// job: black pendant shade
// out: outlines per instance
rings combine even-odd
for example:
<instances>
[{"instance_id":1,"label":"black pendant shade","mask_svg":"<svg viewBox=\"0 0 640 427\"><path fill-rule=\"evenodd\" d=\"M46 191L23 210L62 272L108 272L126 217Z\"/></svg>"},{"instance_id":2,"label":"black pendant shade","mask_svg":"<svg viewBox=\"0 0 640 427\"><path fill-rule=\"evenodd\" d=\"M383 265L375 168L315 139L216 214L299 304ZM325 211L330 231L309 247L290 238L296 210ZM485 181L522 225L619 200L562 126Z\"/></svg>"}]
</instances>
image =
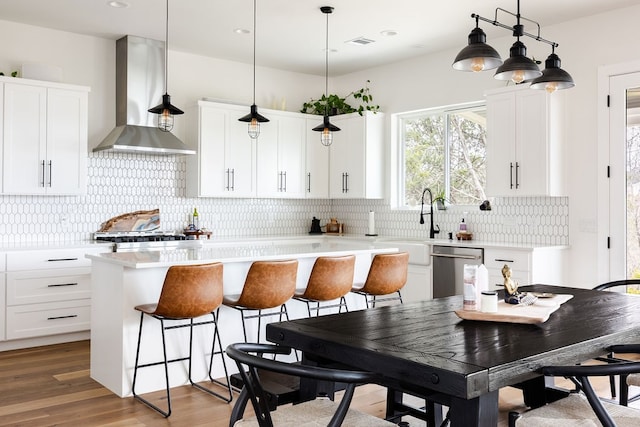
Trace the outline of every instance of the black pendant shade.
<instances>
[{"instance_id":1,"label":"black pendant shade","mask_svg":"<svg viewBox=\"0 0 640 427\"><path fill-rule=\"evenodd\" d=\"M476 22L476 26L468 36L468 45L459 52L452 65L454 69L462 71L483 71L498 67L493 77L498 80L506 81L510 80L517 84L525 82L531 82L531 89L544 89L550 93L558 89L565 89L575 86L573 79L568 73L560 68L560 60L553 50L559 45L540 36L540 24L521 15L520 10L520 0L517 0L517 12L513 13L499 7L495 11L495 19L489 19L474 13L470 15ZM486 43L486 35L478 25L480 20L495 26L512 31L513 36L517 39L510 49L510 56L503 63L498 53ZM545 62L545 69L542 73L535 61L527 57L527 49L520 39L525 36L552 46L552 53ZM507 25L498 21L498 12L509 14L516 19L515 25ZM526 32L521 20L534 24L537 28L537 35Z\"/></svg>"},{"instance_id":2,"label":"black pendant shade","mask_svg":"<svg viewBox=\"0 0 640 427\"><path fill-rule=\"evenodd\" d=\"M498 80L511 80L515 83L521 83L525 81L533 79L542 75L542 73L536 63L526 56L526 46L518 40L514 43L510 49L510 56L496 71L494 78Z\"/></svg>"},{"instance_id":3,"label":"black pendant shade","mask_svg":"<svg viewBox=\"0 0 640 427\"><path fill-rule=\"evenodd\" d=\"M168 33L169 7L169 0L166 0L166 16L165 39L165 92L162 98L162 103L149 109L148 112L159 115L158 118L157 127L162 131L168 132L172 130L174 123L173 115L182 115L185 112L171 104L170 96L168 93Z\"/></svg>"},{"instance_id":4,"label":"black pendant shade","mask_svg":"<svg viewBox=\"0 0 640 427\"><path fill-rule=\"evenodd\" d=\"M260 133L260 123L270 122L268 121L270 120L258 113L258 108L255 102L256 74L256 0L254 0L253 5L253 102L250 108L250 113L238 119L239 121L248 123L248 134L251 139L257 139Z\"/></svg>"},{"instance_id":5,"label":"black pendant shade","mask_svg":"<svg viewBox=\"0 0 640 427\"><path fill-rule=\"evenodd\" d=\"M554 92L556 90L566 89L576 86L570 74L561 68L561 62L559 57L554 52L545 60L545 68L542 72L541 76L533 80L530 87L533 89L543 89L550 93Z\"/></svg>"},{"instance_id":6,"label":"black pendant shade","mask_svg":"<svg viewBox=\"0 0 640 427\"><path fill-rule=\"evenodd\" d=\"M462 49L456 57L453 64L453 68L457 70L478 72L495 68L502 64L502 59L496 50L486 43L486 35L482 29L476 26L471 32L468 37L468 46Z\"/></svg>"},{"instance_id":7,"label":"black pendant shade","mask_svg":"<svg viewBox=\"0 0 640 427\"><path fill-rule=\"evenodd\" d=\"M322 124L317 126L312 129L314 131L322 132L321 137L321 143L325 146L329 146L332 144L333 138L332 132L340 131L340 128L330 123L328 101L325 107L325 112ZM328 58L329 50L328 46L329 20L329 15L333 12L334 8L329 6L324 6L319 9L326 15L326 27L325 50L325 98L327 98L328 90Z\"/></svg>"}]
</instances>

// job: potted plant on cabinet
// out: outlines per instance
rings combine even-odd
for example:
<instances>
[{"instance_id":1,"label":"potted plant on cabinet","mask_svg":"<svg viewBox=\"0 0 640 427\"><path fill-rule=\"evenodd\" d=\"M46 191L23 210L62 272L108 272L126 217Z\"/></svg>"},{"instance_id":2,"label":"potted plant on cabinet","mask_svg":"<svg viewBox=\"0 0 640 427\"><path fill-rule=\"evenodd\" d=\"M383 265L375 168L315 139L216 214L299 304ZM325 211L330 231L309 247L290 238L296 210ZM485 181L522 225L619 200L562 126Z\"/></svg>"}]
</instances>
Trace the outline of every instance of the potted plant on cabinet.
<instances>
[{"instance_id":1,"label":"potted plant on cabinet","mask_svg":"<svg viewBox=\"0 0 640 427\"><path fill-rule=\"evenodd\" d=\"M323 95L318 99L312 99L304 103L300 112L309 114L324 115L327 110L330 116L346 114L357 112L362 116L364 111L371 111L375 113L380 109L379 105L370 104L373 98L370 92L368 85L350 93L344 97L334 94ZM360 102L360 106L354 107L345 100L350 97ZM371 83L368 79L366 83Z\"/></svg>"}]
</instances>

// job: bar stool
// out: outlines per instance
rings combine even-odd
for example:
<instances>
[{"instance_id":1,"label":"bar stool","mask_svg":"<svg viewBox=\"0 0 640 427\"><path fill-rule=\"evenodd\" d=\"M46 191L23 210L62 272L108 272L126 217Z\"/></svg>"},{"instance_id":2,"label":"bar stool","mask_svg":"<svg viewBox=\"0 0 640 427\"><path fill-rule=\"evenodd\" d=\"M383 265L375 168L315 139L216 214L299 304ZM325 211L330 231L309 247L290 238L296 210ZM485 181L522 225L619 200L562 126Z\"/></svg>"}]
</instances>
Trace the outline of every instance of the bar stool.
<instances>
[{"instance_id":1,"label":"bar stool","mask_svg":"<svg viewBox=\"0 0 640 427\"><path fill-rule=\"evenodd\" d=\"M318 257L315 262L310 275L306 288L302 290L297 290L293 298L296 300L306 303L309 317L314 309L318 317L321 309L338 307L339 314L344 306L346 312L348 312L345 296L351 289L353 282L355 263L355 255L348 255L338 257ZM320 305L321 302L333 301L339 299L338 304L324 305ZM315 307L311 306L315 303Z\"/></svg>"},{"instance_id":2,"label":"bar stool","mask_svg":"<svg viewBox=\"0 0 640 427\"><path fill-rule=\"evenodd\" d=\"M191 385L203 391L213 395L227 402L232 401L232 393L225 361L223 354L217 323L219 308L223 298L223 265L218 263L196 265L176 266L170 267L166 274L160 296L157 304L149 304L139 305L133 308L141 313L132 389L135 398L166 417L171 415L171 404L168 369L168 363L188 360L188 374ZM211 381L216 384L227 389L228 398L204 387L194 382L191 376L191 361L193 346L193 326L203 325L214 324L211 355L208 374ZM164 364L166 387L167 411L161 409L136 393L136 384L138 369ZM139 364L140 347L143 327L143 322L145 314L160 321L162 341L163 360L158 362ZM167 360L165 330L181 328L189 327L189 356ZM227 380L226 384L213 378L211 373L214 355L220 355ZM195 324L193 319L205 315L212 315L212 321L199 321ZM182 322L178 324L171 322L177 320L182 321L189 320L189 324ZM168 321L173 324L164 325Z\"/></svg>"},{"instance_id":3,"label":"bar stool","mask_svg":"<svg viewBox=\"0 0 640 427\"><path fill-rule=\"evenodd\" d=\"M375 307L376 302L399 300L402 304L402 298L400 290L406 283L407 278L409 253L405 252L397 252L399 253L377 254L374 256L364 285L355 284L351 290L351 292L365 296L366 307ZM377 297L386 297L378 300ZM393 294L398 294L395 296L389 296Z\"/></svg>"},{"instance_id":4,"label":"bar stool","mask_svg":"<svg viewBox=\"0 0 640 427\"><path fill-rule=\"evenodd\" d=\"M298 260L283 260L279 261L254 261L250 267L240 295L232 295L224 296L223 304L240 311L245 342L248 342L245 320L254 318L258 319L257 342L260 342L261 318L278 314L281 322L283 314L288 321L289 319L285 303L291 299L295 292L298 264ZM277 307L281 309L277 312L262 313L263 310L272 309ZM247 314L247 313L257 311L257 314Z\"/></svg>"}]
</instances>

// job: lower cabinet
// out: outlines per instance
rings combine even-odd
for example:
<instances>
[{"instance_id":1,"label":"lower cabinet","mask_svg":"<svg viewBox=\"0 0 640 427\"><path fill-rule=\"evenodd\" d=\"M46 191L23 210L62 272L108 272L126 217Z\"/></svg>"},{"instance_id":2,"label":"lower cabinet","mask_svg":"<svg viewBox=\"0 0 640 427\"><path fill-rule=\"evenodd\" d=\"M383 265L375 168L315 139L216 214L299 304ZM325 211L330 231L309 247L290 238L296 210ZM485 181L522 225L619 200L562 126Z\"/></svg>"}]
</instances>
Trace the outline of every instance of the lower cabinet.
<instances>
[{"instance_id":1,"label":"lower cabinet","mask_svg":"<svg viewBox=\"0 0 640 427\"><path fill-rule=\"evenodd\" d=\"M5 326L2 330L6 340L22 339L90 330L91 292L91 261L85 258L86 253L107 251L107 248L73 248L11 252L6 254L6 292L1 293L6 299L1 306L5 311Z\"/></svg>"},{"instance_id":2,"label":"lower cabinet","mask_svg":"<svg viewBox=\"0 0 640 427\"><path fill-rule=\"evenodd\" d=\"M401 291L403 302L405 303L428 300L432 298L432 287L431 266L413 264L409 264L407 278L407 282Z\"/></svg>"},{"instance_id":3,"label":"lower cabinet","mask_svg":"<svg viewBox=\"0 0 640 427\"><path fill-rule=\"evenodd\" d=\"M501 271L505 264L512 270L511 279L521 286L533 284L546 284L555 285L563 283L563 276L562 249L556 248L544 247L540 248L516 249L507 249L485 248L484 257L484 263L489 273L489 287L498 289L504 286L504 279Z\"/></svg>"}]
</instances>

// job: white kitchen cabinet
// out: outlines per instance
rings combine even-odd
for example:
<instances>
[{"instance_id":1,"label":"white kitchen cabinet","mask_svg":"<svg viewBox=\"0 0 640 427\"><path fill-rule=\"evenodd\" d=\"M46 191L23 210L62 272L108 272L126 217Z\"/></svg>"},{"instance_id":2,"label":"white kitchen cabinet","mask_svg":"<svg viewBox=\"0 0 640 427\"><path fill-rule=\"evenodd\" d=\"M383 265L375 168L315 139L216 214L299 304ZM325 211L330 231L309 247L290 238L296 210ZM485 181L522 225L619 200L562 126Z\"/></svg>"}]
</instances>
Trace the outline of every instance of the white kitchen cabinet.
<instances>
[{"instance_id":1,"label":"white kitchen cabinet","mask_svg":"<svg viewBox=\"0 0 640 427\"><path fill-rule=\"evenodd\" d=\"M557 285L563 283L562 248L543 247L539 248L518 249L508 248L484 248L484 263L489 273L489 289L503 289L504 279L501 271L504 265L508 265L512 271L511 279L520 286L535 284L542 284Z\"/></svg>"},{"instance_id":2,"label":"white kitchen cabinet","mask_svg":"<svg viewBox=\"0 0 640 427\"><path fill-rule=\"evenodd\" d=\"M271 110L263 110L262 114L269 118L270 122L261 124L261 133L257 141L257 196L275 198L305 198L305 193L304 183L305 161L306 120L304 116L292 113L288 113Z\"/></svg>"},{"instance_id":3,"label":"white kitchen cabinet","mask_svg":"<svg viewBox=\"0 0 640 427\"><path fill-rule=\"evenodd\" d=\"M330 198L384 198L384 169L383 154L384 114L365 111L362 116L356 113L340 116L333 116L330 121L342 130L333 133L333 142L330 147L330 175L329 179L330 193Z\"/></svg>"},{"instance_id":4,"label":"white kitchen cabinet","mask_svg":"<svg viewBox=\"0 0 640 427\"><path fill-rule=\"evenodd\" d=\"M305 190L306 198L325 199L329 198L329 158L330 148L322 144L320 140L321 133L313 130L323 119L318 117L306 118L306 175Z\"/></svg>"},{"instance_id":5,"label":"white kitchen cabinet","mask_svg":"<svg viewBox=\"0 0 640 427\"><path fill-rule=\"evenodd\" d=\"M252 197L256 196L255 177L255 157L256 153L255 142L248 136L246 123L237 120L246 114L247 107L203 101L199 101L197 105L188 112L187 117L192 121L187 125L188 141L192 146L197 146L197 155L187 156L187 197ZM266 128L267 124L261 125L261 128Z\"/></svg>"},{"instance_id":6,"label":"white kitchen cabinet","mask_svg":"<svg viewBox=\"0 0 640 427\"><path fill-rule=\"evenodd\" d=\"M49 83L30 80L14 79L10 81L3 79L4 92L3 109L3 157L2 162L3 194L16 194L76 195L86 193L87 157L88 95L89 88L83 87Z\"/></svg>"},{"instance_id":7,"label":"white kitchen cabinet","mask_svg":"<svg viewBox=\"0 0 640 427\"><path fill-rule=\"evenodd\" d=\"M431 266L408 264L407 284L401 289L401 293L404 303L407 303L432 299L432 281Z\"/></svg>"},{"instance_id":8,"label":"white kitchen cabinet","mask_svg":"<svg viewBox=\"0 0 640 427\"><path fill-rule=\"evenodd\" d=\"M2 294L7 297L2 306L6 311L6 340L31 338L90 330L91 284L91 261L84 257L86 253L94 253L108 251L108 246L103 247L36 250L9 252L6 256L6 292Z\"/></svg>"},{"instance_id":9,"label":"white kitchen cabinet","mask_svg":"<svg viewBox=\"0 0 640 427\"><path fill-rule=\"evenodd\" d=\"M0 341L4 341L6 338L6 331L5 327L6 317L6 288L5 273L6 253L0 253Z\"/></svg>"},{"instance_id":10,"label":"white kitchen cabinet","mask_svg":"<svg viewBox=\"0 0 640 427\"><path fill-rule=\"evenodd\" d=\"M489 91L485 94L487 106L486 193L493 196L554 196L563 194L563 187L561 166L562 148L562 93L548 94L544 91L530 90L527 85L512 87Z\"/></svg>"}]
</instances>

